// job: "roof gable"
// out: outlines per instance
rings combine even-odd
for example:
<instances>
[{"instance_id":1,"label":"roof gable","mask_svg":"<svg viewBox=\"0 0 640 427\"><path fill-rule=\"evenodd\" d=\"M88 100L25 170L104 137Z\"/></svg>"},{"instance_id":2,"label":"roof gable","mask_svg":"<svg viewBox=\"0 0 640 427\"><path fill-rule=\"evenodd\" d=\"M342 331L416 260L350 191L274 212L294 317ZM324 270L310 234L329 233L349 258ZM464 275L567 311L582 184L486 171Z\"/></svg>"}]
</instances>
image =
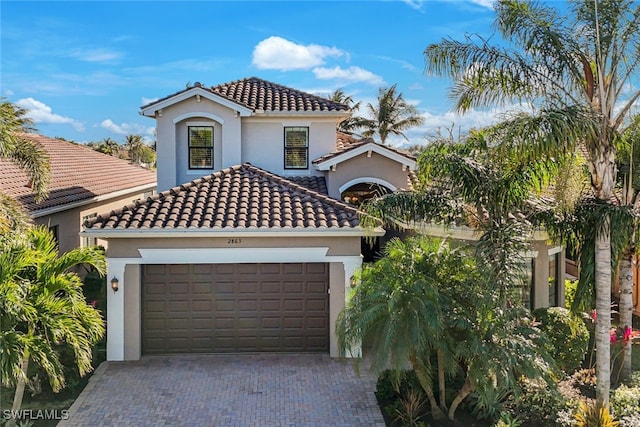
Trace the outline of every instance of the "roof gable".
<instances>
[{"instance_id":1,"label":"roof gable","mask_svg":"<svg viewBox=\"0 0 640 427\"><path fill-rule=\"evenodd\" d=\"M156 173L131 164L124 160L100 153L84 146L36 134L23 133L19 135L40 145L48 153L50 164L49 196L40 203L36 203L26 173L6 159L0 159L0 188L24 206L32 216L36 217L67 209L83 204L135 191L156 188Z\"/></svg>"},{"instance_id":2,"label":"roof gable","mask_svg":"<svg viewBox=\"0 0 640 427\"><path fill-rule=\"evenodd\" d=\"M242 231L261 230L352 230L359 227L358 211L353 207L308 188L249 164L245 164L225 169L161 193L142 202L138 202L95 219L86 224L87 231L103 230L122 231L187 230L215 231L230 230Z\"/></svg>"},{"instance_id":3,"label":"roof gable","mask_svg":"<svg viewBox=\"0 0 640 427\"><path fill-rule=\"evenodd\" d=\"M297 113L301 112L310 113L331 113L343 115L350 109L345 105L337 102L254 77L221 84L207 88L198 83L191 87L141 107L143 115L152 116L157 110L196 95L200 94L212 100L228 106L234 106L247 116L246 111L257 113Z\"/></svg>"},{"instance_id":4,"label":"roof gable","mask_svg":"<svg viewBox=\"0 0 640 427\"><path fill-rule=\"evenodd\" d=\"M329 170L338 164L346 161L365 153L369 155L373 152L397 162L410 170L415 170L416 164L416 158L410 154L399 149L385 145L379 144L371 139L356 140L349 135L338 132L336 142L336 150L319 158L312 161L318 170Z\"/></svg>"}]
</instances>

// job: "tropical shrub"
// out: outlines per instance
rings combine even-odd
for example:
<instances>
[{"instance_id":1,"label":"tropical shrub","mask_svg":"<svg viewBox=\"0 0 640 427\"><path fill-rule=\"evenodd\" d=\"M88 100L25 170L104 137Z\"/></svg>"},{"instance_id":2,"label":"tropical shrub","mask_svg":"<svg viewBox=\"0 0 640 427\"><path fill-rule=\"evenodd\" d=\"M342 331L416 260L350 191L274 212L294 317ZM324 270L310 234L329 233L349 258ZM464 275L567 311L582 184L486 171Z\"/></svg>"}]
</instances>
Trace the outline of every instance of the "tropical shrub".
<instances>
[{"instance_id":1,"label":"tropical shrub","mask_svg":"<svg viewBox=\"0 0 640 427\"><path fill-rule=\"evenodd\" d=\"M517 415L524 425L529 424L551 426L555 424L559 414L568 407L566 401L558 390L541 381L522 380L521 385L521 393L517 395L511 395L503 405L503 411L513 415Z\"/></svg>"},{"instance_id":2,"label":"tropical shrub","mask_svg":"<svg viewBox=\"0 0 640 427\"><path fill-rule=\"evenodd\" d=\"M387 245L384 257L373 264L362 267L360 284L354 290L346 307L339 315L336 330L342 350L365 343L372 369L411 367L428 401L433 417L437 419L447 414L450 419L454 419L456 410L471 393L475 393L483 416L497 417L500 393L518 392L520 377L549 379L551 359L544 353L542 345L545 339L528 316L528 311L518 306L505 311L495 307L500 300L498 289L492 289L477 269L472 258L462 248L452 249L445 242L424 238L410 238L403 241L394 238ZM452 385L445 380L454 376L462 379L451 400L447 388ZM438 401L434 390L437 384Z\"/></svg>"},{"instance_id":3,"label":"tropical shrub","mask_svg":"<svg viewBox=\"0 0 640 427\"><path fill-rule=\"evenodd\" d=\"M610 398L610 407L612 412L617 418L621 419L624 417L632 418L630 417L640 417L640 386L630 386L622 385L612 391Z\"/></svg>"},{"instance_id":4,"label":"tropical shrub","mask_svg":"<svg viewBox=\"0 0 640 427\"><path fill-rule=\"evenodd\" d=\"M52 391L57 392L68 385L69 373L65 366L63 358L67 358L80 377L93 370L92 362L93 346L105 335L104 321L100 313L85 301L79 276L73 272L78 265L90 265L103 272L105 268L104 255L89 248L78 248L59 255L55 239L45 226L30 228L24 239L17 240L0 251L0 337L0 373L3 386L16 387L13 410L20 408L25 387L29 380L29 364L39 367L49 381Z\"/></svg>"},{"instance_id":5,"label":"tropical shrub","mask_svg":"<svg viewBox=\"0 0 640 427\"><path fill-rule=\"evenodd\" d=\"M601 406L596 403L587 404L586 402L582 401L575 416L577 427L617 427L621 424L613 418L607 406Z\"/></svg>"},{"instance_id":6,"label":"tropical shrub","mask_svg":"<svg viewBox=\"0 0 640 427\"><path fill-rule=\"evenodd\" d=\"M510 414L505 412L506 413L502 413L499 419L493 427L521 427L522 423L518 416L514 416Z\"/></svg>"},{"instance_id":7,"label":"tropical shrub","mask_svg":"<svg viewBox=\"0 0 640 427\"><path fill-rule=\"evenodd\" d=\"M570 374L580 367L588 350L589 342L589 332L583 321L579 318L571 314L570 310L560 307L550 307L548 308L540 308L533 311L534 318L540 323L539 327L545 333L549 340L546 349L552 356L556 363L559 369L568 374Z\"/></svg>"},{"instance_id":8,"label":"tropical shrub","mask_svg":"<svg viewBox=\"0 0 640 427\"><path fill-rule=\"evenodd\" d=\"M376 396L381 405L384 406L392 402L397 400L411 389L421 387L413 370L396 370L386 369L378 377L376 385Z\"/></svg>"},{"instance_id":9,"label":"tropical shrub","mask_svg":"<svg viewBox=\"0 0 640 427\"><path fill-rule=\"evenodd\" d=\"M570 310L572 306L573 302L575 298L575 294L578 287L578 280L573 280L566 279L564 283L565 291L565 308Z\"/></svg>"}]
</instances>

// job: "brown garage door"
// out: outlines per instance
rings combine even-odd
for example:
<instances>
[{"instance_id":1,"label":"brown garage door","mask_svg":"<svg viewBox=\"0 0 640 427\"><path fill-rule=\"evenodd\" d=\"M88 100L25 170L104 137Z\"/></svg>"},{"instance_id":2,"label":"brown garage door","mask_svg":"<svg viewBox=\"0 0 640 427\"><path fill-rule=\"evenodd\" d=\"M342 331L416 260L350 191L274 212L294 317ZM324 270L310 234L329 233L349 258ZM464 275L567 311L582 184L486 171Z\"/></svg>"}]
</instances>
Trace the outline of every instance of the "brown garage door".
<instances>
[{"instance_id":1,"label":"brown garage door","mask_svg":"<svg viewBox=\"0 0 640 427\"><path fill-rule=\"evenodd\" d=\"M142 350L144 354L190 353L275 352L328 352L329 335L328 278L328 265L320 263L305 264L205 264L183 265L147 265L143 267L142 306L143 323L142 330Z\"/></svg>"}]
</instances>

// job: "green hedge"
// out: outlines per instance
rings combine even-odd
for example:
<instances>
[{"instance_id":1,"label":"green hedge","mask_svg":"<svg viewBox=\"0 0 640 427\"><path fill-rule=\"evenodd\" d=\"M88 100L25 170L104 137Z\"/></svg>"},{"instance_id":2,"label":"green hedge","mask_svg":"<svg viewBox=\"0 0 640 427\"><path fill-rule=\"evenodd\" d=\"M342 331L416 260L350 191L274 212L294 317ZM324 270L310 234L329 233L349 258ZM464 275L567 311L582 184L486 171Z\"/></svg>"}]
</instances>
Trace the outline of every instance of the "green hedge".
<instances>
[{"instance_id":1,"label":"green hedge","mask_svg":"<svg viewBox=\"0 0 640 427\"><path fill-rule=\"evenodd\" d=\"M533 316L540 324L541 331L548 337L549 341L546 350L552 355L558 366L565 373L570 374L580 367L588 350L589 340L589 332L583 320L571 314L569 310L561 307L550 307L537 309L533 311Z\"/></svg>"}]
</instances>

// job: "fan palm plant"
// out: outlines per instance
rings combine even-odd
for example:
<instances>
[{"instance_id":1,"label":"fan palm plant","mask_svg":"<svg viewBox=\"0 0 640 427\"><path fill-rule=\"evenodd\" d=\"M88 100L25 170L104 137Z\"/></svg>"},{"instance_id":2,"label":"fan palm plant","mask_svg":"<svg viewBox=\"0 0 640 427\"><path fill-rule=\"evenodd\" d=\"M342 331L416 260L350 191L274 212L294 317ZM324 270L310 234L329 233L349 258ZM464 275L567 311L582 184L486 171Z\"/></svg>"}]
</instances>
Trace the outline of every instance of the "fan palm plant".
<instances>
[{"instance_id":1,"label":"fan palm plant","mask_svg":"<svg viewBox=\"0 0 640 427\"><path fill-rule=\"evenodd\" d=\"M359 118L351 125L353 129L365 129L361 132L364 137L370 137L379 136L381 144L385 145L387 138L391 135L400 136L408 140L404 132L408 129L422 125L425 121L414 106L406 102L402 93L397 93L397 84L387 88L380 88L378 93L376 105L368 103L366 107L371 118Z\"/></svg>"},{"instance_id":2,"label":"fan palm plant","mask_svg":"<svg viewBox=\"0 0 640 427\"><path fill-rule=\"evenodd\" d=\"M398 369L410 363L430 404L432 415L437 419L443 418L445 413L453 420L457 409L471 392L488 394L495 389L516 390L518 385L517 379L522 375L533 378L545 377L550 371L548 358L541 352L539 332L523 312L496 309L497 292L487 291L481 271L476 268L472 258L464 248L451 249L447 243L424 237L390 241L385 250L385 256L372 265L365 266L361 275L361 284L356 287L348 304L338 317L337 333L341 349L350 348L362 342L366 357L370 358L373 369L380 370L389 366ZM446 377L460 373L465 381L448 406L446 399ZM437 362L438 402L433 391L434 377L431 362L434 355Z\"/></svg>"},{"instance_id":3,"label":"fan palm plant","mask_svg":"<svg viewBox=\"0 0 640 427\"><path fill-rule=\"evenodd\" d=\"M65 373L58 352L60 345L68 346L72 351L79 374L83 376L92 370L92 347L104 334L104 324L101 314L84 300L81 278L71 270L78 265L89 265L104 273L105 267L104 256L91 248L74 249L59 256L55 240L45 227L34 227L28 231L27 242L15 242L0 253L0 321L2 325L0 356L1 378L3 385L16 387L12 410L20 410L30 362L34 363L46 373L52 389L58 391L65 386Z\"/></svg>"},{"instance_id":4,"label":"fan palm plant","mask_svg":"<svg viewBox=\"0 0 640 427\"><path fill-rule=\"evenodd\" d=\"M502 143L517 148L520 156L534 162L541 158L559 157L571 153L578 142L586 147L593 191L598 200L606 202L612 197L617 175L615 138L640 95L637 82L640 59L640 5L630 0L575 0L569 4L570 16L563 16L554 8L529 0L498 0L495 4L496 17L495 24L507 45L492 45L486 40L469 38L463 42L447 39L427 47L425 51L427 71L432 74L449 76L454 79L451 95L459 112L465 112L473 108L525 102L529 110L507 119L497 135ZM596 325L597 365L597 399L600 405L608 403L610 383L609 331L610 327L611 260L610 219L605 213L596 229L595 256L596 307L598 314Z\"/></svg>"},{"instance_id":5,"label":"fan palm plant","mask_svg":"<svg viewBox=\"0 0 640 427\"><path fill-rule=\"evenodd\" d=\"M26 117L27 111L7 101L0 101L0 158L7 159L18 166L26 172L30 178L32 187L36 196L36 200L40 201L46 197L49 178L49 157L42 147L23 137L21 133L32 130L32 121Z\"/></svg>"},{"instance_id":6,"label":"fan palm plant","mask_svg":"<svg viewBox=\"0 0 640 427\"><path fill-rule=\"evenodd\" d=\"M432 388L431 368L429 355L438 340L441 328L442 316L437 286L433 278L433 247L425 248L426 242L417 245L394 239L389 242L385 250L385 257L377 262L363 269L360 278L361 284L356 287L346 307L339 315L336 330L341 351L363 344L370 352L373 370L385 369L389 363L398 369L409 362L415 371L419 381L427 396L434 415L441 419L443 415L436 401Z\"/></svg>"}]
</instances>

